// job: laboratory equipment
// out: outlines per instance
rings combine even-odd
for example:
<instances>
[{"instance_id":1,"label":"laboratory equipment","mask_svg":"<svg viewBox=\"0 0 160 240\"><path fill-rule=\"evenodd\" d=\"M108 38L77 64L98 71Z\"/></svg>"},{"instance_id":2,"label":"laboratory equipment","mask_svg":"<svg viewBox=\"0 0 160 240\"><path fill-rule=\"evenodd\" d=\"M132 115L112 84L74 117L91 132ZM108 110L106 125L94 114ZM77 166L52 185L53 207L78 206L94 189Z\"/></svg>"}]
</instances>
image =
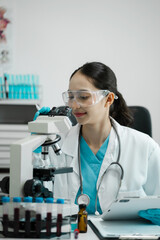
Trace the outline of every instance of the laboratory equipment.
<instances>
[{"instance_id":1,"label":"laboratory equipment","mask_svg":"<svg viewBox=\"0 0 160 240\"><path fill-rule=\"evenodd\" d=\"M8 203L10 202L10 198L8 197L4 197L2 198L3 208L3 213L2 220L4 225L2 226L4 226L3 229L4 236L7 234L8 230L8 219L9 221L8 214L9 214L8 209Z\"/></svg>"},{"instance_id":2,"label":"laboratory equipment","mask_svg":"<svg viewBox=\"0 0 160 240\"><path fill-rule=\"evenodd\" d=\"M69 107L65 107L55 107L46 115L39 115L37 119L28 123L28 129L32 134L28 137L11 144L10 159L10 168L9 189L9 193L10 197L21 196L21 197L25 196L44 197L53 197L52 191L44 186L43 182L48 181L52 182L53 178L55 174L60 174L72 172L73 170L72 168L64 167L56 169L54 166L48 166L41 168L41 166L33 169L32 158L32 152L38 147L42 145L42 157L45 163L48 153L48 148L51 146L56 154L60 154L61 150L58 143L61 139L61 136L66 134L70 129L74 122L74 118ZM8 185L8 181L6 181Z\"/></svg>"},{"instance_id":3,"label":"laboratory equipment","mask_svg":"<svg viewBox=\"0 0 160 240\"><path fill-rule=\"evenodd\" d=\"M39 77L38 75L30 74L24 74L26 75L18 74L19 75L11 74L6 74L6 73L1 77L0 75L0 99L5 100L16 100L20 99L27 100L25 99L34 100L40 100L42 97L42 89L40 84L39 83Z\"/></svg>"},{"instance_id":4,"label":"laboratory equipment","mask_svg":"<svg viewBox=\"0 0 160 240\"><path fill-rule=\"evenodd\" d=\"M7 211L7 218L3 218L5 217L0 215L0 219L2 223L2 230L0 227L0 238L6 237L9 238L54 238L65 239L69 239L71 236L71 224L70 220L71 216L71 212L66 212L65 209L71 209L71 204L70 200L66 199L54 199L49 198L45 199L40 197L35 198L33 202L31 198L23 198L15 197L8 202L8 199L5 197L3 201L3 207L5 208L7 203L10 210L9 213ZM26 220L26 212L30 213ZM50 218L46 217L50 212ZM15 208L18 213L19 214L15 213ZM58 231L56 230L58 225ZM63 212L62 209L62 204L63 206ZM5 213L6 216L6 210Z\"/></svg>"},{"instance_id":5,"label":"laboratory equipment","mask_svg":"<svg viewBox=\"0 0 160 240\"><path fill-rule=\"evenodd\" d=\"M31 209L30 211L31 204L33 200L32 201L32 197L24 197L23 200L25 204L25 231L26 237L29 237L31 229L30 223L31 215Z\"/></svg>"},{"instance_id":6,"label":"laboratory equipment","mask_svg":"<svg viewBox=\"0 0 160 240\"><path fill-rule=\"evenodd\" d=\"M62 227L63 213L63 209L64 199L57 199L58 206L57 207L57 216L56 231L56 235L57 237L61 236L62 229L61 231Z\"/></svg>"},{"instance_id":7,"label":"laboratory equipment","mask_svg":"<svg viewBox=\"0 0 160 240\"><path fill-rule=\"evenodd\" d=\"M46 205L47 209L45 210L47 211L46 214L46 231L48 236L50 236L51 232L52 218L52 205L54 201L54 199L52 198L46 198L47 207Z\"/></svg>"},{"instance_id":8,"label":"laboratory equipment","mask_svg":"<svg viewBox=\"0 0 160 240\"><path fill-rule=\"evenodd\" d=\"M19 197L13 197L13 204L14 202L13 207L14 212L13 219L13 224L14 232L14 236L17 236L19 231L19 229L20 225L19 227L20 219L20 206L21 198Z\"/></svg>"},{"instance_id":9,"label":"laboratory equipment","mask_svg":"<svg viewBox=\"0 0 160 240\"><path fill-rule=\"evenodd\" d=\"M34 225L36 225L35 229L36 235L39 239L40 236L42 227L42 210L43 212L42 208L43 198L41 197L37 197L35 198L36 206L36 220L35 218L36 224Z\"/></svg>"}]
</instances>

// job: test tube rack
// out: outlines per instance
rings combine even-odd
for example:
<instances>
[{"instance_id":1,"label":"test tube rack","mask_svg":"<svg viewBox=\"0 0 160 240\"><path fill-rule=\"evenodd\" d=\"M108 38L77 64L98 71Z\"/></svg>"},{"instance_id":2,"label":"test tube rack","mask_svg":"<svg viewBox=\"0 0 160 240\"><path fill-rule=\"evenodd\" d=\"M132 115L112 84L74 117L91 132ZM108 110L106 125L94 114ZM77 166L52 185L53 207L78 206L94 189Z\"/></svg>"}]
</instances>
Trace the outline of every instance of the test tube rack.
<instances>
[{"instance_id":1,"label":"test tube rack","mask_svg":"<svg viewBox=\"0 0 160 240\"><path fill-rule=\"evenodd\" d=\"M4 210L6 203L2 205L3 211L1 218L1 225L0 238L46 238L71 239L71 217L69 208L71 207L70 200L65 199L55 199L49 204L44 198L44 202L37 202L27 203L22 201L15 205L13 201L8 202L7 205L8 213ZM66 211L67 215L64 214L64 209L69 209ZM47 209L49 205L49 211Z\"/></svg>"},{"instance_id":2,"label":"test tube rack","mask_svg":"<svg viewBox=\"0 0 160 240\"><path fill-rule=\"evenodd\" d=\"M19 100L25 99L23 100L40 100L42 97L42 89L40 84L39 86L39 76L37 75L30 75L28 74L24 75L4 74L4 76L0 77L0 100L9 99L14 100L18 99Z\"/></svg>"}]
</instances>

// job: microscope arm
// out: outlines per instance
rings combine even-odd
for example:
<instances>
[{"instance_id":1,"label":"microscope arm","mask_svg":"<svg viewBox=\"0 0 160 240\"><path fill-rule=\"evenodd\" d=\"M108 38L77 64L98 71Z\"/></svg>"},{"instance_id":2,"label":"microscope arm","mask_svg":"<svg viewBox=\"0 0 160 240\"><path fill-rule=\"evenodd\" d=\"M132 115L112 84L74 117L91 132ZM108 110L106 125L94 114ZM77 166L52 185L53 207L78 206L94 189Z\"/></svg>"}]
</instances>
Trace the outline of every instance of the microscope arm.
<instances>
[{"instance_id":1,"label":"microscope arm","mask_svg":"<svg viewBox=\"0 0 160 240\"><path fill-rule=\"evenodd\" d=\"M10 191L10 197L21 196L22 198L23 194L23 188L24 184L28 179L32 179L33 177L32 153L36 148L40 146L48 139L49 139L49 135L40 135L32 134L32 135L24 139L16 141L15 143L11 145L10 154L10 188L9 193Z\"/></svg>"},{"instance_id":2,"label":"microscope arm","mask_svg":"<svg viewBox=\"0 0 160 240\"><path fill-rule=\"evenodd\" d=\"M12 144L10 150L10 184L9 189L10 197L19 196L23 197L23 187L26 181L33 178L32 152L38 147L42 145L45 141L54 141L57 135L65 134L69 131L72 126L72 124L70 120L67 116L63 115L59 116L54 116L40 116L34 121L28 123L28 128L30 133L36 133L24 139L18 141Z\"/></svg>"}]
</instances>

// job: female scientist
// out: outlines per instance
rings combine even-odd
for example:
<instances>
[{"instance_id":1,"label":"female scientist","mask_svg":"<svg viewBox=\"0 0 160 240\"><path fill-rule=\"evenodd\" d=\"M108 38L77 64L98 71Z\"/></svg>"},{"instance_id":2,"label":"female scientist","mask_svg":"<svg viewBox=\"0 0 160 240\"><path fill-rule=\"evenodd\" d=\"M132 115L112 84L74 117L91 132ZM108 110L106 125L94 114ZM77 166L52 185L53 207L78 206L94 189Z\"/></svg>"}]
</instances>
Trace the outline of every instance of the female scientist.
<instances>
[{"instance_id":1,"label":"female scientist","mask_svg":"<svg viewBox=\"0 0 160 240\"><path fill-rule=\"evenodd\" d=\"M62 155L57 157L51 149L51 158L55 167L65 167L63 166L73 167L73 173L56 175L54 185L54 197L70 198L74 202L84 202L88 205L87 210L90 214L103 212L116 197L133 197L151 195L160 195L160 150L159 146L152 138L147 135L128 127L132 120L129 110L122 96L117 90L117 85L116 76L110 68L99 62L92 62L85 64L74 72L70 78L68 90L62 94L65 105L72 107L72 112L76 118L78 124L73 127L61 142Z\"/></svg>"}]
</instances>

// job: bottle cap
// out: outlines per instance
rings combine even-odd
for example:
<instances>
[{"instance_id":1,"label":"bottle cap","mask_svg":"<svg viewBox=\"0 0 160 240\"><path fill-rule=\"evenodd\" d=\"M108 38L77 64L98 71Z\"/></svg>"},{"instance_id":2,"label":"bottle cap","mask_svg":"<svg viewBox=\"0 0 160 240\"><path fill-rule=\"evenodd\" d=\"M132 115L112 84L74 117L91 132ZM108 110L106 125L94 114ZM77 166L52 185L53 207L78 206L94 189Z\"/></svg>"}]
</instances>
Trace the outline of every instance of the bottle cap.
<instances>
[{"instance_id":1,"label":"bottle cap","mask_svg":"<svg viewBox=\"0 0 160 240\"><path fill-rule=\"evenodd\" d=\"M7 197L3 196L2 199L2 203L5 203L10 202L10 197Z\"/></svg>"},{"instance_id":2,"label":"bottle cap","mask_svg":"<svg viewBox=\"0 0 160 240\"><path fill-rule=\"evenodd\" d=\"M54 201L54 199L52 198L46 198L45 202L48 203L53 203Z\"/></svg>"},{"instance_id":3,"label":"bottle cap","mask_svg":"<svg viewBox=\"0 0 160 240\"><path fill-rule=\"evenodd\" d=\"M23 201L26 202L32 202L32 197L24 197Z\"/></svg>"},{"instance_id":4,"label":"bottle cap","mask_svg":"<svg viewBox=\"0 0 160 240\"><path fill-rule=\"evenodd\" d=\"M13 202L21 202L21 197L13 197Z\"/></svg>"},{"instance_id":5,"label":"bottle cap","mask_svg":"<svg viewBox=\"0 0 160 240\"><path fill-rule=\"evenodd\" d=\"M62 204L64 204L64 199L57 199L57 203Z\"/></svg>"},{"instance_id":6,"label":"bottle cap","mask_svg":"<svg viewBox=\"0 0 160 240\"><path fill-rule=\"evenodd\" d=\"M43 198L41 197L36 197L35 200L36 203L43 203Z\"/></svg>"},{"instance_id":7,"label":"bottle cap","mask_svg":"<svg viewBox=\"0 0 160 240\"><path fill-rule=\"evenodd\" d=\"M85 210L87 206L85 205L87 204L80 204L79 206L80 210L81 208L85 208Z\"/></svg>"}]
</instances>

